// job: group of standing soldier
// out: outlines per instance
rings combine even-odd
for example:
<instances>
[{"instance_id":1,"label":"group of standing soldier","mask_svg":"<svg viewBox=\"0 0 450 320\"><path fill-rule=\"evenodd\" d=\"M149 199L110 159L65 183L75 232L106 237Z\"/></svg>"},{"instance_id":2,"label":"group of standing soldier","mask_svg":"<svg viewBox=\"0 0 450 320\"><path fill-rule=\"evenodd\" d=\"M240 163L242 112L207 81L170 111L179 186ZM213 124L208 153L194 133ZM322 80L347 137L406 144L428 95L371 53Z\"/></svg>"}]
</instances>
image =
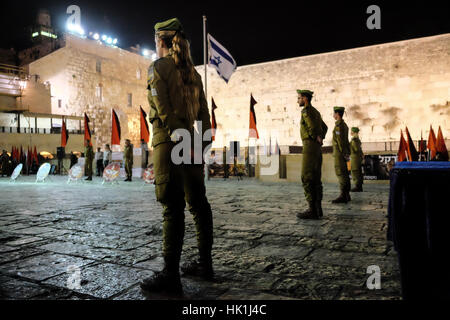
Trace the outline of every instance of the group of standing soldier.
<instances>
[{"instance_id":1,"label":"group of standing soldier","mask_svg":"<svg viewBox=\"0 0 450 320\"><path fill-rule=\"evenodd\" d=\"M171 151L180 142L175 131L179 129L186 129L194 136L194 121L202 121L202 135L211 127L210 116L200 76L195 69L191 59L189 45L180 21L175 18L155 24L155 45L158 59L150 65L148 73L148 99L150 107L149 118L153 128L152 145L154 149L153 160L155 176L155 192L157 201L162 205L163 224L162 231L164 267L161 271L142 281L140 285L144 292L163 292L173 294L182 294L182 287L180 279L180 259L185 229L184 220L184 210L186 203L194 218L199 255L197 260L188 261L181 269L184 275L198 276L210 281L214 275L212 261L213 227L212 211L206 196L203 165L194 164L175 164L171 158ZM321 179L322 153L321 147L328 129L319 112L311 104L313 92L306 90L298 90L298 101L300 106L304 107L301 113L301 136L303 143L302 181L309 208L297 216L307 219L318 219L323 215L321 205L323 190ZM333 142L336 172L339 178L341 194L334 202L346 202L350 200L349 192L350 185L346 163L350 156L351 151L358 155L353 160L357 162L362 154L359 141L355 136L351 149L348 140L348 128L342 118L344 109L339 107L335 109L336 126L333 132ZM209 142L205 141L202 152ZM362 176L354 173L354 178ZM361 190L361 182L356 186ZM191 158L195 157L191 149ZM225 160L225 177L227 173Z\"/></svg>"},{"instance_id":2,"label":"group of standing soldier","mask_svg":"<svg viewBox=\"0 0 450 320\"><path fill-rule=\"evenodd\" d=\"M133 154L133 147L129 139L126 139L125 141L124 158L126 176L128 177L123 181L132 181ZM85 180L90 181L92 180L93 170L93 165L94 155L93 148L91 144L89 139L87 139L84 153L85 159L85 173L87 177ZM100 176L100 171L103 172L103 170L112 160L112 152L108 143L104 152L102 153L99 147L96 155L97 165L97 176ZM100 159L100 154L103 156Z\"/></svg>"},{"instance_id":3,"label":"group of standing soldier","mask_svg":"<svg viewBox=\"0 0 450 320\"><path fill-rule=\"evenodd\" d=\"M323 216L322 205L323 189L321 181L322 153L321 147L328 128L324 122L318 110L311 105L311 100L313 96L313 92L309 90L297 90L298 96L298 103L303 108L301 113L300 132L303 145L303 156L301 177L304 189L305 196L308 203L308 209L296 215L302 219L318 219ZM336 120L332 139L333 153L336 175L338 179L340 190L340 195L331 203L346 203L351 201L350 191L357 192L361 192L363 179L362 172L362 165L363 155L360 142L358 135L359 130L356 126L352 128L352 139L349 143L348 136L348 127L343 119L345 108L338 106L334 106L334 119ZM351 159L351 166L352 178L355 184L355 188L351 189L350 180L348 172L347 163Z\"/></svg>"}]
</instances>

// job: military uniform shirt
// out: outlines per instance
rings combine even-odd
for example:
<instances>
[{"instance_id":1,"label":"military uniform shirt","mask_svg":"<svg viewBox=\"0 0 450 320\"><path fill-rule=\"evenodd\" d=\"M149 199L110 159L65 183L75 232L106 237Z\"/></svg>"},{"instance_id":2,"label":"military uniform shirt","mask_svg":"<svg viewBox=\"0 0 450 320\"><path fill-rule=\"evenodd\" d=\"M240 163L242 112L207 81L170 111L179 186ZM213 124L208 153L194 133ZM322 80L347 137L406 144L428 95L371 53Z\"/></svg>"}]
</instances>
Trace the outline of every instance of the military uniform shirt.
<instances>
[{"instance_id":1,"label":"military uniform shirt","mask_svg":"<svg viewBox=\"0 0 450 320\"><path fill-rule=\"evenodd\" d=\"M342 119L337 121L336 121L334 130L333 131L333 153L338 154L345 156L349 156L350 154L350 147L348 139L348 127Z\"/></svg>"},{"instance_id":2,"label":"military uniform shirt","mask_svg":"<svg viewBox=\"0 0 450 320\"><path fill-rule=\"evenodd\" d=\"M301 113L300 132L301 137L302 141L309 139L315 141L319 135L323 139L325 138L326 130L326 126L322 120L321 116L317 109L310 105L303 108Z\"/></svg>"}]
</instances>

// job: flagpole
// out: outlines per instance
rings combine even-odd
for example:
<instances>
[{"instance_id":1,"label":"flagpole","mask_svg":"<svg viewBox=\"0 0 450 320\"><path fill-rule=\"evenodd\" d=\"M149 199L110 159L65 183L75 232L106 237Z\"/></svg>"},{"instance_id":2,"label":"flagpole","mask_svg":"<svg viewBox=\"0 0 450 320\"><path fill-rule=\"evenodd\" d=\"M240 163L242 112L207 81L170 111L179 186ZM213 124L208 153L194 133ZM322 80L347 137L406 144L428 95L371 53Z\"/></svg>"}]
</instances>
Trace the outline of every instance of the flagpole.
<instances>
[{"instance_id":1,"label":"flagpole","mask_svg":"<svg viewBox=\"0 0 450 320\"><path fill-rule=\"evenodd\" d=\"M207 89L207 43L206 24L206 17L207 16L203 15L203 29L204 47L204 72L205 82L204 86L205 90L205 97L208 102Z\"/></svg>"}]
</instances>

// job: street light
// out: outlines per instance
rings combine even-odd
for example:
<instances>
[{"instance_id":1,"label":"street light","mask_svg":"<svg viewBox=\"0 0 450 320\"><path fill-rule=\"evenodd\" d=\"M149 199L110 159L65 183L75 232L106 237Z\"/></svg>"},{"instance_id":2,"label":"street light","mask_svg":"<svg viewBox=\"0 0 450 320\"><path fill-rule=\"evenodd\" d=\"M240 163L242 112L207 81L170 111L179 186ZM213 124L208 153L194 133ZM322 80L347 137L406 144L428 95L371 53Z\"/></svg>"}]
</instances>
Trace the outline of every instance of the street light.
<instances>
[{"instance_id":1,"label":"street light","mask_svg":"<svg viewBox=\"0 0 450 320\"><path fill-rule=\"evenodd\" d=\"M99 40L100 37L98 33L95 33L93 36L93 37L95 40Z\"/></svg>"}]
</instances>

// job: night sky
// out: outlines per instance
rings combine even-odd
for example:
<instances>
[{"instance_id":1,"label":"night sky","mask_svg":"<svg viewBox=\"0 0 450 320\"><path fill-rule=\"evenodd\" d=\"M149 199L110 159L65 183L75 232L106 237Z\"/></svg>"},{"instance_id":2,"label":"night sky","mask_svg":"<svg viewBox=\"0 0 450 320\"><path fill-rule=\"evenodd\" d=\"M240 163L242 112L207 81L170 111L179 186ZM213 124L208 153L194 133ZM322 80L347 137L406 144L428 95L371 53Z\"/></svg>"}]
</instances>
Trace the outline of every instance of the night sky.
<instances>
[{"instance_id":1,"label":"night sky","mask_svg":"<svg viewBox=\"0 0 450 320\"><path fill-rule=\"evenodd\" d=\"M444 1L385 1L300 1L236 1L232 0L222 1L131 1L14 1L8 0L1 3L1 48L13 47L21 49L30 45L30 33L28 28L35 21L38 8L48 9L52 17L52 26L60 30L64 30L67 18L66 9L70 4L77 4L81 9L81 23L86 32L92 31L118 38L118 46L125 48L137 44L154 50L153 27L156 22L175 17L180 19L191 42L191 49L195 65L203 62L202 14L208 17L208 32L229 50L239 65L243 65L370 45L446 33L450 32L449 8ZM366 21L369 16L365 11L370 4L378 4L381 9L381 30L369 30L366 26Z\"/></svg>"}]
</instances>

